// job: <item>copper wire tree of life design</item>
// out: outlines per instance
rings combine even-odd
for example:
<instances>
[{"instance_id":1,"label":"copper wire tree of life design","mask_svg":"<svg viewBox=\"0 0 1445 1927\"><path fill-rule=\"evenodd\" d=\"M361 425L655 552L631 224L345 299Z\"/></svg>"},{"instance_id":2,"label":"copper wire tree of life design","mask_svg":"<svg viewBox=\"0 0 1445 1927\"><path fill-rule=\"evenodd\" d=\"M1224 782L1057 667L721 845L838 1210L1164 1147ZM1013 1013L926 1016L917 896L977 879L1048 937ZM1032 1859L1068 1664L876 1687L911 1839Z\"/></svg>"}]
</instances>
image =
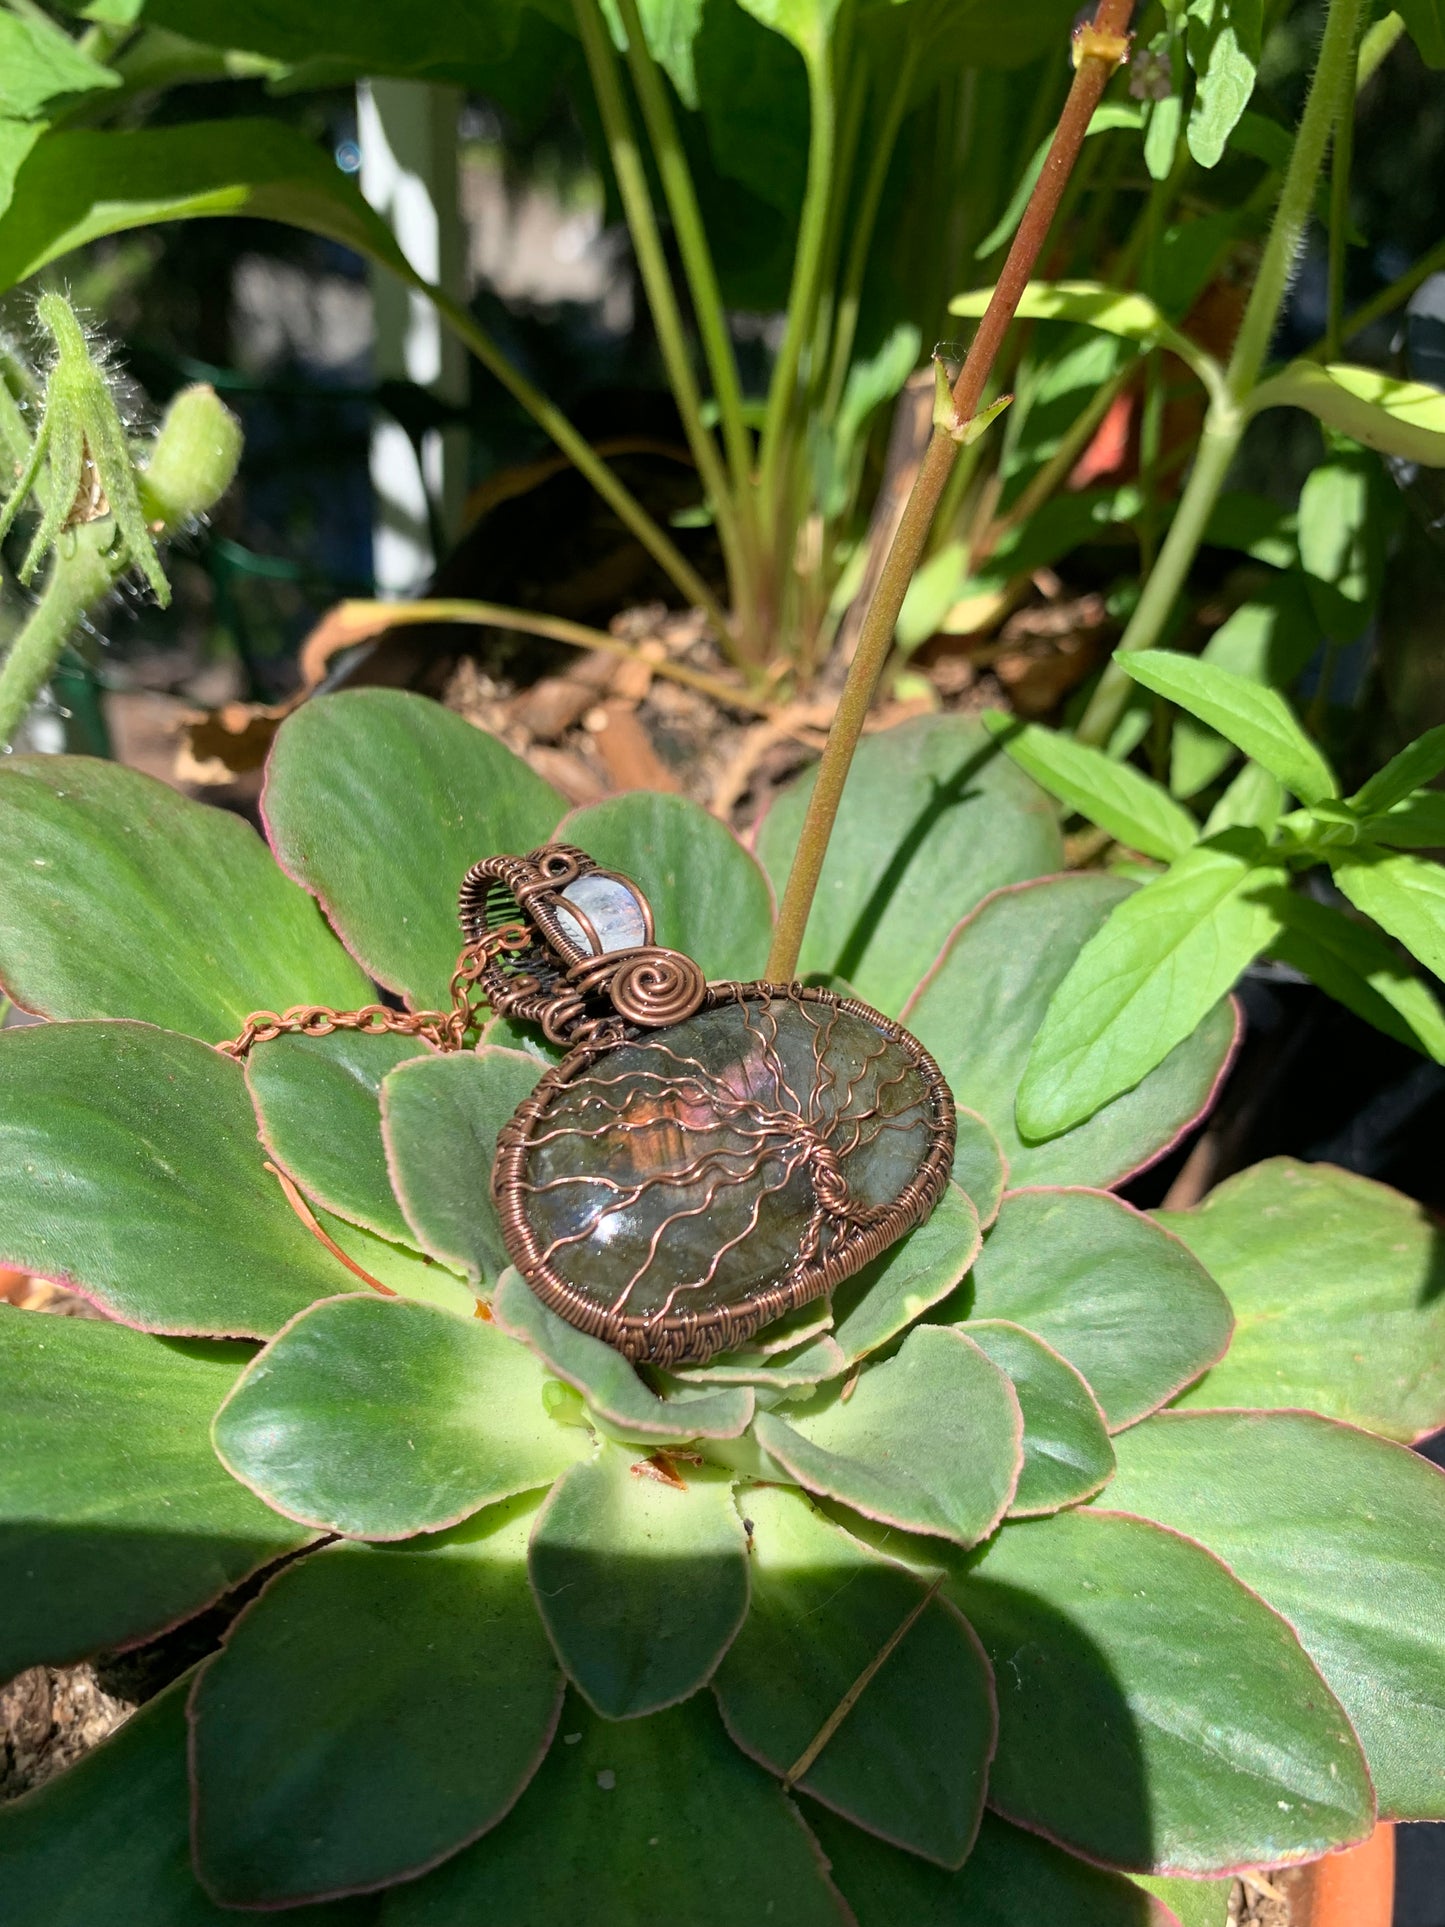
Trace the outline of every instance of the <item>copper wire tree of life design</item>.
<instances>
[{"instance_id":1,"label":"copper wire tree of life design","mask_svg":"<svg viewBox=\"0 0 1445 1927\"><path fill-rule=\"evenodd\" d=\"M859 1001L806 985L706 983L692 960L652 944L652 913L638 888L569 846L551 845L524 858L493 858L473 866L462 888L461 918L470 946L487 954L476 980L496 1011L538 1021L551 1038L575 1047L522 1104L500 1136L492 1186L509 1254L532 1289L558 1315L635 1359L666 1365L702 1361L833 1288L929 1215L947 1184L954 1148L954 1103L937 1065L907 1030Z\"/></svg>"}]
</instances>

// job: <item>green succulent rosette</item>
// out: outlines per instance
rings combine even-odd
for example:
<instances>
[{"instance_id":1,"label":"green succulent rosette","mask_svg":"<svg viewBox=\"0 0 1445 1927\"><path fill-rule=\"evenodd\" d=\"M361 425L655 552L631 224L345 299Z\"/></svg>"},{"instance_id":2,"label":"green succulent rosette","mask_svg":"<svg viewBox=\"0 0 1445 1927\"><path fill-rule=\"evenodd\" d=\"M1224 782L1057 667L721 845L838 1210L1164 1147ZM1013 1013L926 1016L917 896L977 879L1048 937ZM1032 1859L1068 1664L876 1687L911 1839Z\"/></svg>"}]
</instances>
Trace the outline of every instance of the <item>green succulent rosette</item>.
<instances>
[{"instance_id":1,"label":"green succulent rosette","mask_svg":"<svg viewBox=\"0 0 1445 1927\"><path fill-rule=\"evenodd\" d=\"M406 1037L278 1037L239 1064L216 1050L256 1008L446 1003L458 878L475 858L563 836L640 881L659 933L718 978L760 973L808 782L778 800L751 852L691 803L639 793L575 812L499 743L419 698L371 690L315 700L282 727L263 796L268 838L117 766L17 756L0 769L0 982L43 1021L0 1036L0 1259L66 1283L109 1314L105 1322L0 1314L0 1676L136 1645L238 1596L223 1642L71 1770L0 1812L6 1927L202 1927L257 1908L387 1927L633 1927L813 1927L1168 1923L1175 1875L1203 1920L1230 1868L1308 1858L1366 1836L1378 1816L1445 1818L1445 1733L1437 1714L1445 1481L1403 1445L1445 1422L1445 1306L1438 1234L1410 1201L1347 1173L1275 1160L1226 1183L1198 1211L1144 1216L1115 1194L1202 1115L1229 1061L1238 1021L1227 1000L1143 1082L1064 1134L1030 1143L1014 1120L1018 1080L1056 985L1129 884L1105 874L1065 875L1054 810L971 722L934 716L868 740L843 804L803 962L908 1023L941 1064L961 1107L955 1182L931 1219L836 1293L704 1367L645 1373L549 1313L506 1264L487 1186L497 1132L550 1060L524 1029L489 1024L476 1048L442 1057ZM291 1208L279 1171L329 1243Z\"/></svg>"}]
</instances>

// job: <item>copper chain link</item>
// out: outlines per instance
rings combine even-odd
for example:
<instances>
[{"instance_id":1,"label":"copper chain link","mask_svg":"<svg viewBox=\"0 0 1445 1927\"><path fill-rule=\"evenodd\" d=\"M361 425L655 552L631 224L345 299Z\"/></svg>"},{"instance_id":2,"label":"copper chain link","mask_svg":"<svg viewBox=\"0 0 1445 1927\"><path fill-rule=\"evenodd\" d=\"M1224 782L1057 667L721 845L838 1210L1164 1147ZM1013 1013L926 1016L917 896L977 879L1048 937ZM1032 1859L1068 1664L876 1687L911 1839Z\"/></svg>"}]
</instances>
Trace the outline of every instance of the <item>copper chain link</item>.
<instances>
[{"instance_id":1,"label":"copper chain link","mask_svg":"<svg viewBox=\"0 0 1445 1927\"><path fill-rule=\"evenodd\" d=\"M320 1038L338 1031L415 1036L443 1053L462 1050L467 1033L481 1021L481 1014L488 1006L485 997L474 1000L470 992L481 974L504 953L522 951L533 941L533 934L520 921L502 925L462 951L450 983L451 1010L403 1012L376 1003L353 1011L338 1011L326 1006L294 1006L281 1013L265 1010L251 1012L240 1035L215 1047L221 1054L243 1061L254 1045L271 1041L286 1033Z\"/></svg>"}]
</instances>

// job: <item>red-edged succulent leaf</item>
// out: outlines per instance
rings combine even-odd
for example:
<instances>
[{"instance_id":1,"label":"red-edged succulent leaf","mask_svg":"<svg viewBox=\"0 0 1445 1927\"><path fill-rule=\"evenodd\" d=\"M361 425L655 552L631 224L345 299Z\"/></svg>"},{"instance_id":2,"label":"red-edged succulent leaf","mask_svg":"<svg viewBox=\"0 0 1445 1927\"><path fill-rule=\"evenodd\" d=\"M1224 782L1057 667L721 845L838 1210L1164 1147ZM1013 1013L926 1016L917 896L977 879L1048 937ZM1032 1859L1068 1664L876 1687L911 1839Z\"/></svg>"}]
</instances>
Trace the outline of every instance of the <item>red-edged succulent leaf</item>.
<instances>
[{"instance_id":1,"label":"red-edged succulent leaf","mask_svg":"<svg viewBox=\"0 0 1445 1927\"><path fill-rule=\"evenodd\" d=\"M263 806L270 841L284 869L316 896L346 944L372 976L422 1008L447 1007L448 986L461 945L455 906L461 880L473 861L499 853L524 853L546 841L562 813L562 799L503 744L432 701L399 692L368 688L309 701L281 726L268 767Z\"/></svg>"},{"instance_id":2,"label":"red-edged succulent leaf","mask_svg":"<svg viewBox=\"0 0 1445 1927\"><path fill-rule=\"evenodd\" d=\"M1024 1462L1009 1516L1017 1518L1048 1513L1098 1494L1113 1475L1115 1459L1103 1412L1087 1381L1063 1356L1023 1327L1004 1320L970 1320L966 1332L1009 1378L1018 1396L1024 1419Z\"/></svg>"},{"instance_id":3,"label":"red-edged succulent leaf","mask_svg":"<svg viewBox=\"0 0 1445 1927\"><path fill-rule=\"evenodd\" d=\"M955 1184L951 1184L930 1218L850 1279L839 1285L833 1295L834 1337L849 1364L882 1347L955 1289L976 1259L982 1238L973 1201Z\"/></svg>"},{"instance_id":4,"label":"red-edged succulent leaf","mask_svg":"<svg viewBox=\"0 0 1445 1927\"><path fill-rule=\"evenodd\" d=\"M957 1139L952 1179L974 1203L982 1227L987 1228L995 1219L1008 1183L1008 1166L998 1139L991 1127L979 1113L960 1106L956 1113Z\"/></svg>"},{"instance_id":5,"label":"red-edged succulent leaf","mask_svg":"<svg viewBox=\"0 0 1445 1927\"><path fill-rule=\"evenodd\" d=\"M136 1023L94 1022L18 1028L0 1035L0 1127L12 1180L0 1189L0 1260L75 1286L122 1320L148 1330L194 1335L266 1337L304 1306L345 1286L347 1274L293 1213L265 1164L241 1067L199 1041Z\"/></svg>"},{"instance_id":6,"label":"red-edged succulent leaf","mask_svg":"<svg viewBox=\"0 0 1445 1927\"><path fill-rule=\"evenodd\" d=\"M70 756L15 756L0 767L0 874L5 878L0 926L0 983L24 1007L55 1019L128 1018L150 1022L215 1042L238 1034L250 1012L312 1002L345 1008L369 1001L372 988L301 891L279 871L261 839L236 815L193 802L156 780L114 763Z\"/></svg>"},{"instance_id":7,"label":"red-edged succulent leaf","mask_svg":"<svg viewBox=\"0 0 1445 1927\"><path fill-rule=\"evenodd\" d=\"M742 1489L738 1502L750 1517L753 1600L746 1622L719 1669L714 1688L728 1729L745 1751L781 1776L789 1776L853 1694L852 1704L795 1783L858 1825L945 1867L961 1866L977 1834L998 1722L990 1670L977 1641L958 1611L911 1572L879 1556L822 1517L801 1493L762 1486Z\"/></svg>"}]
</instances>

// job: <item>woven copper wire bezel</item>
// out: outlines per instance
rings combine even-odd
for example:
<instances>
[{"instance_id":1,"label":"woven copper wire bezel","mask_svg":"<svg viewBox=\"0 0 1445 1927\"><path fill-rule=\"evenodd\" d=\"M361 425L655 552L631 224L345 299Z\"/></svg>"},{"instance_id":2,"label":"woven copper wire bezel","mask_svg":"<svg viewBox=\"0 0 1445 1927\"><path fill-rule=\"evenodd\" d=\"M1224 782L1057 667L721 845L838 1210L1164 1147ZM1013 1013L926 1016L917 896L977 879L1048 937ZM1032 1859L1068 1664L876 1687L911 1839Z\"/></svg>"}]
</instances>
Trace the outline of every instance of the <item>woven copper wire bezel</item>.
<instances>
[{"instance_id":1,"label":"woven copper wire bezel","mask_svg":"<svg viewBox=\"0 0 1445 1927\"><path fill-rule=\"evenodd\" d=\"M735 1002L787 999L830 1005L866 1021L903 1048L924 1079L928 1098L929 1142L918 1168L883 1217L848 1233L822 1260L804 1264L746 1303L697 1313L677 1312L651 1319L614 1313L583 1294L545 1262L536 1236L524 1214L522 1180L532 1135L554 1096L613 1050L644 1040L636 1035L579 1046L543 1077L500 1134L491 1185L508 1254L526 1282L547 1307L573 1326L608 1343L633 1362L649 1362L664 1367L703 1362L719 1352L736 1347L784 1314L829 1292L926 1219L942 1197L950 1177L956 1141L956 1105L938 1064L909 1031L860 1000L802 984L779 985L758 982L710 984L700 1008L701 1012Z\"/></svg>"}]
</instances>

